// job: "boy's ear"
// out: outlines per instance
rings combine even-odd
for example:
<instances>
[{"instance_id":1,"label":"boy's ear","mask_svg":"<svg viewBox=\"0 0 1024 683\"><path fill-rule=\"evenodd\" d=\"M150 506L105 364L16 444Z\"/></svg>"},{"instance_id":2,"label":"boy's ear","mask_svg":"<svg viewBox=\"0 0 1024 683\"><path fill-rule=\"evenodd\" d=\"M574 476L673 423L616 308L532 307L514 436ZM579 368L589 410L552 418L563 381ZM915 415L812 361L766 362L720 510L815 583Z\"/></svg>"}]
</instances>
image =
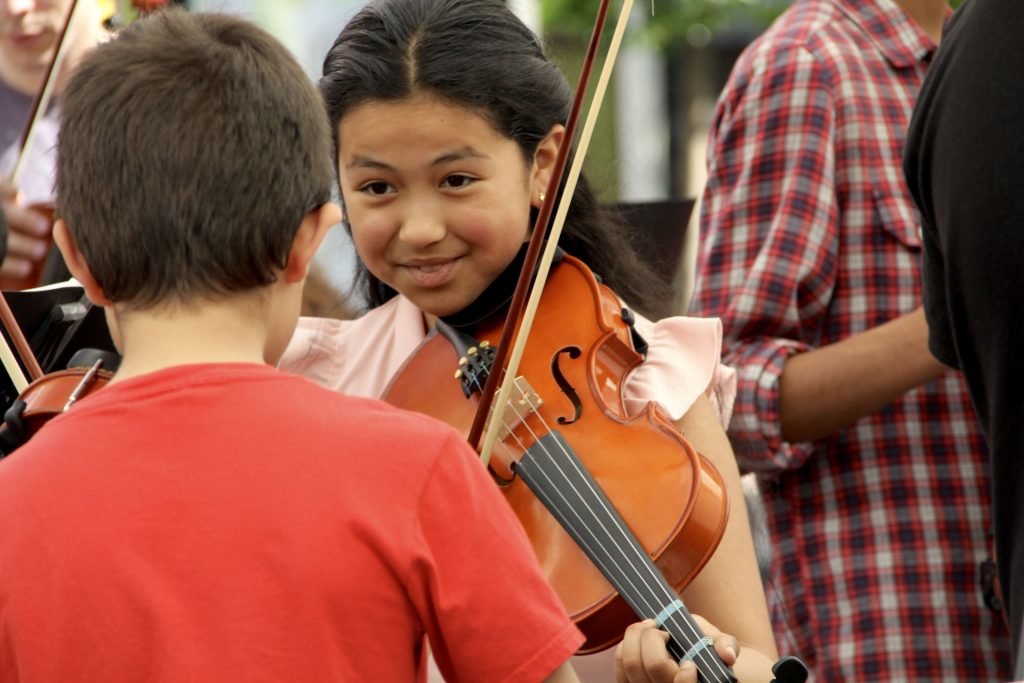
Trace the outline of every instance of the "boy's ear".
<instances>
[{"instance_id":1,"label":"boy's ear","mask_svg":"<svg viewBox=\"0 0 1024 683\"><path fill-rule=\"evenodd\" d=\"M327 203L311 211L302 221L294 239L282 277L286 283L300 282L306 277L314 255L330 228L342 221L342 212L339 206L333 203Z\"/></svg>"},{"instance_id":2,"label":"boy's ear","mask_svg":"<svg viewBox=\"0 0 1024 683\"><path fill-rule=\"evenodd\" d=\"M105 295L102 288L92 274L88 264L78 248L73 236L64 220L60 219L55 222L53 229L53 236L72 275L83 287L87 296L92 303L99 306L108 306L113 303Z\"/></svg>"},{"instance_id":3,"label":"boy's ear","mask_svg":"<svg viewBox=\"0 0 1024 683\"><path fill-rule=\"evenodd\" d=\"M538 209L542 203L541 194L546 193L557 160L558 152L565 135L565 127L561 124L555 124L549 133L539 144L535 152L531 172L531 203Z\"/></svg>"}]
</instances>

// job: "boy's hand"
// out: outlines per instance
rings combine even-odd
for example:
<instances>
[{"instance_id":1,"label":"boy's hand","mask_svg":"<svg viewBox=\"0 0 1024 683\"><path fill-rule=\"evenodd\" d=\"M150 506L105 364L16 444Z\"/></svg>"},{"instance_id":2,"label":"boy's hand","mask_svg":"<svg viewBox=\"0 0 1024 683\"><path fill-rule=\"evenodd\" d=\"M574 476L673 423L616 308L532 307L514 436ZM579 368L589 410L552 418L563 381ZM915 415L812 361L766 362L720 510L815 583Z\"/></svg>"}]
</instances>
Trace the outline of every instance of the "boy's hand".
<instances>
[{"instance_id":1,"label":"boy's hand","mask_svg":"<svg viewBox=\"0 0 1024 683\"><path fill-rule=\"evenodd\" d=\"M43 213L28 207L22 206L18 199L18 191L6 182L0 181L0 197L8 228L6 251L0 269L0 276L16 278L29 275L34 265L45 259L49 246L49 237L52 227L50 220Z\"/></svg>"},{"instance_id":2,"label":"boy's hand","mask_svg":"<svg viewBox=\"0 0 1024 683\"><path fill-rule=\"evenodd\" d=\"M692 662L676 663L667 650L668 633L657 628L653 620L646 620L628 627L622 641L618 646L615 655L615 670L617 683L698 683L696 666ZM739 643L734 637L723 634L705 620L695 617L703 632L714 640L714 647L720 658L730 667L735 664L739 650Z\"/></svg>"}]
</instances>

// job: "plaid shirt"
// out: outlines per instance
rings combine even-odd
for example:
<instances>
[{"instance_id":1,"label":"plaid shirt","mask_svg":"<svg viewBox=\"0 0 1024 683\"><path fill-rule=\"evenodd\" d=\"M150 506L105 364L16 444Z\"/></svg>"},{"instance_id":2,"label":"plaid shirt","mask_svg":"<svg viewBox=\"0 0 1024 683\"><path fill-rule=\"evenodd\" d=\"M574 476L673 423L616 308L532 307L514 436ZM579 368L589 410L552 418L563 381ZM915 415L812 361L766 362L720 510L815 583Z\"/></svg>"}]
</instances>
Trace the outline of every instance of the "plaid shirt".
<instances>
[{"instance_id":1,"label":"plaid shirt","mask_svg":"<svg viewBox=\"0 0 1024 683\"><path fill-rule=\"evenodd\" d=\"M1001 616L985 606L979 586L979 564L991 556L987 453L961 377L953 372L914 390L886 408L827 439L811 443L786 443L781 436L778 381L788 357L853 336L915 309L921 303L919 220L901 173L902 146L914 101L935 45L891 0L798 0L768 32L744 51L716 108L709 154L709 177L701 214L702 243L692 312L723 317L726 361L738 370L739 388L730 434L742 467L760 474L775 554L768 593L779 650L804 657L820 681L1006 681L1010 647Z\"/></svg>"}]
</instances>

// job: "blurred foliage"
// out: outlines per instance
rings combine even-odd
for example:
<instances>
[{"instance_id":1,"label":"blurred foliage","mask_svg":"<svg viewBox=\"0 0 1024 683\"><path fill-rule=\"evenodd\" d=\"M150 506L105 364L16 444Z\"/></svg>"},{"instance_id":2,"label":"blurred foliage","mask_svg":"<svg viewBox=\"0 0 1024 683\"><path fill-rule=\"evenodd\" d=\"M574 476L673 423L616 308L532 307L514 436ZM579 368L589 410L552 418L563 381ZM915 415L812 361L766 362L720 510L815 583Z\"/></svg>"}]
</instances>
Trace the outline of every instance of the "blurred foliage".
<instances>
[{"instance_id":1,"label":"blurred foliage","mask_svg":"<svg viewBox=\"0 0 1024 683\"><path fill-rule=\"evenodd\" d=\"M653 45L662 48L687 44L702 48L720 31L740 27L757 31L764 28L790 4L790 0L637 0L634 6L634 17L638 12L646 13L644 35ZM598 6L597 0L542 0L542 20L547 32L562 37L590 34Z\"/></svg>"},{"instance_id":2,"label":"blurred foliage","mask_svg":"<svg viewBox=\"0 0 1024 683\"><path fill-rule=\"evenodd\" d=\"M647 15L643 36L658 48L684 46L703 47L717 34L727 30L741 29L749 34L758 34L791 4L791 0L635 0L634 13L642 12ZM595 0L541 0L543 24L547 33L560 37L574 37L590 34L599 3ZM962 4L963 0L948 0L953 9ZM611 23L620 4L613 3Z\"/></svg>"}]
</instances>

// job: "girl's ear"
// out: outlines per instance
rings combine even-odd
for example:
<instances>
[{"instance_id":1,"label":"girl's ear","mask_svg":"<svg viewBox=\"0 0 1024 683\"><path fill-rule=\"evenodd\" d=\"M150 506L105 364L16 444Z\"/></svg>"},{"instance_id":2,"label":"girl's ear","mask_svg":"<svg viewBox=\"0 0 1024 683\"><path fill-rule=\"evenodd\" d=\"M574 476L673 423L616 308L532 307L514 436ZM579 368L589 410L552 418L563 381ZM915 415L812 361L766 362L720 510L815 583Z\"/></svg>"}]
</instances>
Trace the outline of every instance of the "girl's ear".
<instances>
[{"instance_id":1,"label":"girl's ear","mask_svg":"<svg viewBox=\"0 0 1024 683\"><path fill-rule=\"evenodd\" d=\"M539 144L534 154L531 172L531 204L538 209L543 202L542 198L547 191L553 173L559 150L565 136L565 127L561 124L555 124L548 134Z\"/></svg>"},{"instance_id":2,"label":"girl's ear","mask_svg":"<svg viewBox=\"0 0 1024 683\"><path fill-rule=\"evenodd\" d=\"M88 264L74 239L66 223L62 218L55 222L53 229L53 237L71 274L82 286L87 296L92 303L98 306L108 306L112 303L105 295L103 289L92 274Z\"/></svg>"}]
</instances>

